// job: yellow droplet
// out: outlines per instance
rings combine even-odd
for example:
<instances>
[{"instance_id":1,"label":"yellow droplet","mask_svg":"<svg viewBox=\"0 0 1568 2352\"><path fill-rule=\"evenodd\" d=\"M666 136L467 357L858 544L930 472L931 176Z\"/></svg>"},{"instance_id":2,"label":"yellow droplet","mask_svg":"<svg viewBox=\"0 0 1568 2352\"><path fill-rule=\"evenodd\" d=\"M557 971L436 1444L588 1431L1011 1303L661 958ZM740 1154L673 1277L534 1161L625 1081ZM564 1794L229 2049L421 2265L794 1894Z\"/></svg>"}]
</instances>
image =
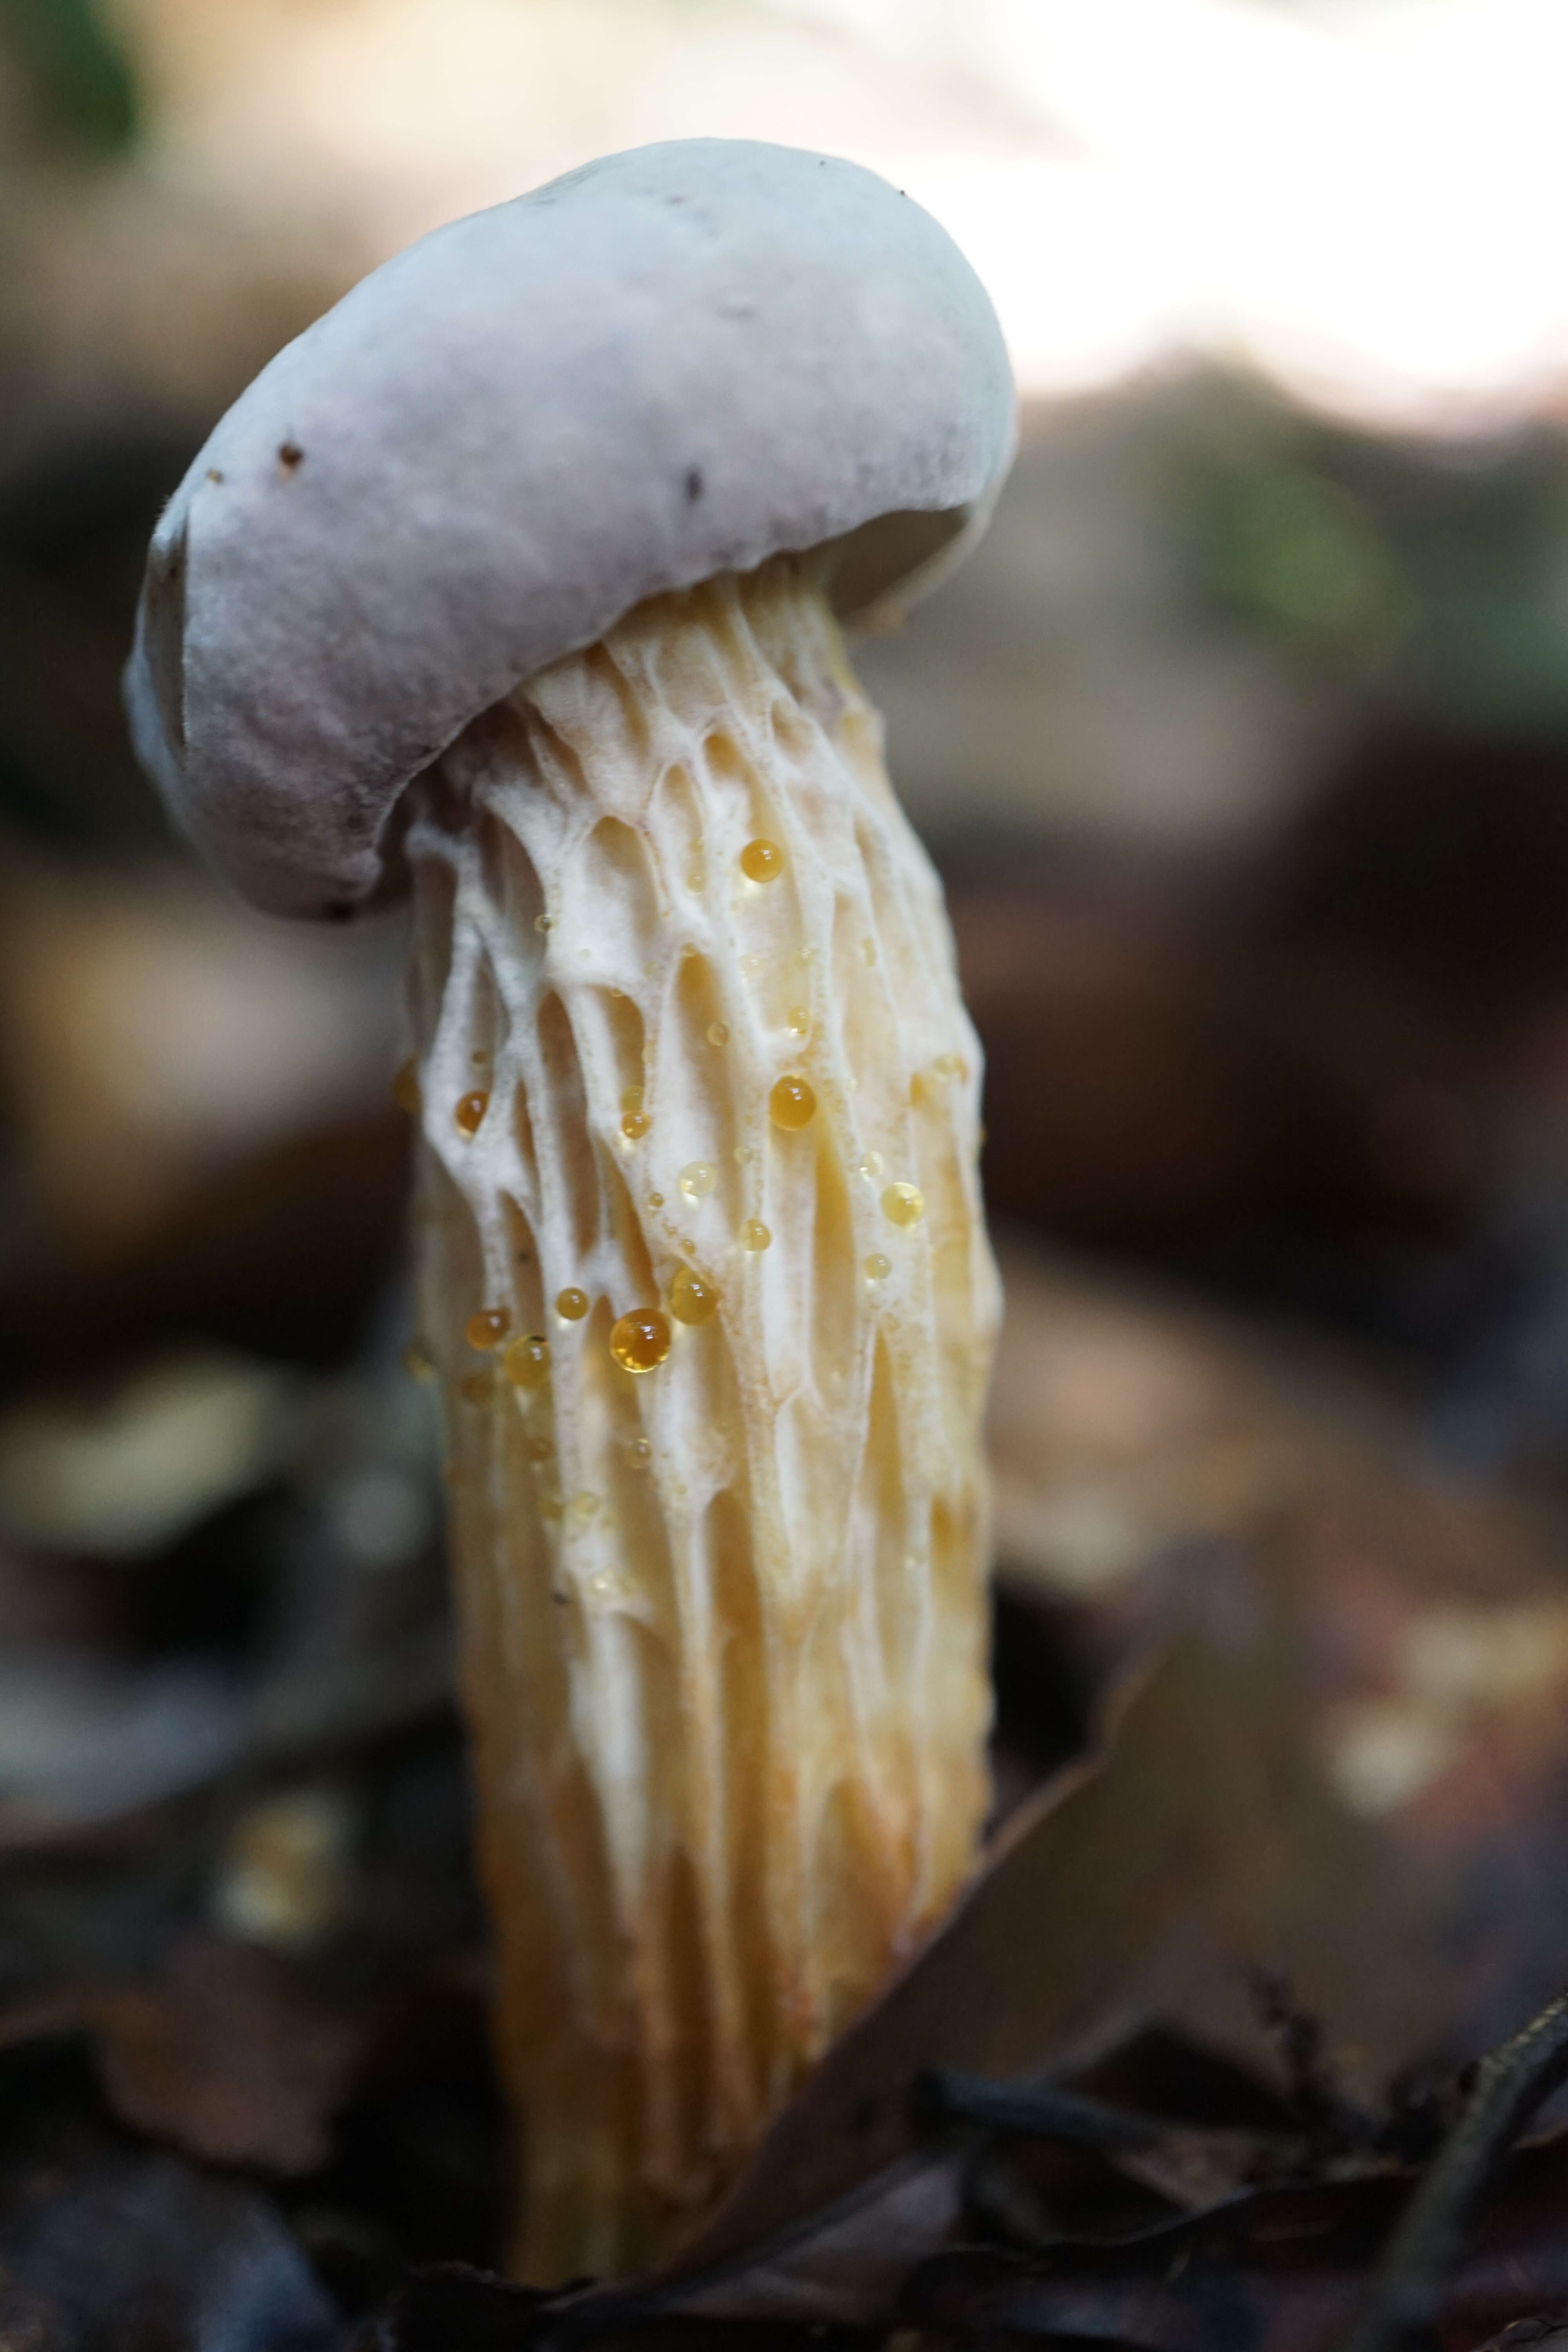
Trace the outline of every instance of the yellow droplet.
<instances>
[{"instance_id":1,"label":"yellow droplet","mask_svg":"<svg viewBox=\"0 0 1568 2352\"><path fill-rule=\"evenodd\" d=\"M905 1182L894 1182L886 1188L881 1196L881 1207L889 1222L901 1228L912 1227L923 1218L925 1205L922 1193L915 1185Z\"/></svg>"},{"instance_id":2,"label":"yellow droplet","mask_svg":"<svg viewBox=\"0 0 1568 2352\"><path fill-rule=\"evenodd\" d=\"M763 1252L771 1245L772 1234L766 1224L758 1219L750 1219L741 1226L738 1237L741 1246L749 1252Z\"/></svg>"},{"instance_id":3,"label":"yellow droplet","mask_svg":"<svg viewBox=\"0 0 1568 2352\"><path fill-rule=\"evenodd\" d=\"M891 1261L880 1252L868 1255L864 1263L864 1270L868 1278L875 1281L886 1279L892 1271Z\"/></svg>"},{"instance_id":4,"label":"yellow droplet","mask_svg":"<svg viewBox=\"0 0 1568 2352\"><path fill-rule=\"evenodd\" d=\"M610 1348L614 1359L624 1370L635 1374L647 1373L663 1363L670 1352L671 1335L668 1318L657 1307L638 1307L619 1318L610 1333Z\"/></svg>"},{"instance_id":5,"label":"yellow droplet","mask_svg":"<svg viewBox=\"0 0 1568 2352\"><path fill-rule=\"evenodd\" d=\"M470 1138L476 1133L485 1116L489 1099L488 1092L476 1090L464 1096L457 1105L454 1115L456 1124L460 1132Z\"/></svg>"},{"instance_id":6,"label":"yellow droplet","mask_svg":"<svg viewBox=\"0 0 1568 2352\"><path fill-rule=\"evenodd\" d=\"M468 1374L460 1383L460 1394L466 1402L477 1405L487 1402L492 1394L494 1384L492 1373L487 1369Z\"/></svg>"},{"instance_id":7,"label":"yellow droplet","mask_svg":"<svg viewBox=\"0 0 1568 2352\"><path fill-rule=\"evenodd\" d=\"M637 1112L644 1107L645 1090L639 1084L625 1087L620 1097L620 1107L623 1112Z\"/></svg>"},{"instance_id":8,"label":"yellow droplet","mask_svg":"<svg viewBox=\"0 0 1568 2352\"><path fill-rule=\"evenodd\" d=\"M508 1380L514 1388L523 1391L535 1391L544 1386L551 1377L551 1354L548 1340L536 1333L517 1338L508 1348L502 1360L502 1367Z\"/></svg>"},{"instance_id":9,"label":"yellow droplet","mask_svg":"<svg viewBox=\"0 0 1568 2352\"><path fill-rule=\"evenodd\" d=\"M410 1377L422 1381L429 1381L433 1376L436 1369L434 1360L428 1348L422 1340L415 1339L405 1349L402 1359L404 1370Z\"/></svg>"},{"instance_id":10,"label":"yellow droplet","mask_svg":"<svg viewBox=\"0 0 1568 2352\"><path fill-rule=\"evenodd\" d=\"M649 1116L639 1109L626 1111L620 1122L622 1134L629 1141L640 1140L650 1131L652 1121Z\"/></svg>"},{"instance_id":11,"label":"yellow droplet","mask_svg":"<svg viewBox=\"0 0 1568 2352\"><path fill-rule=\"evenodd\" d=\"M720 1293L714 1285L689 1267L682 1266L677 1270L670 1286L669 1297L670 1313L684 1325L697 1327L706 1323L713 1317L720 1302Z\"/></svg>"},{"instance_id":12,"label":"yellow droplet","mask_svg":"<svg viewBox=\"0 0 1568 2352\"><path fill-rule=\"evenodd\" d=\"M572 1517L578 1521L585 1523L596 1516L600 1507L599 1497L594 1493L584 1490L574 1496L569 1507Z\"/></svg>"},{"instance_id":13,"label":"yellow droplet","mask_svg":"<svg viewBox=\"0 0 1568 2352\"><path fill-rule=\"evenodd\" d=\"M808 1034L811 1027L811 1015L806 1008L797 1006L790 1009L786 1016L786 1024L794 1035L803 1038Z\"/></svg>"},{"instance_id":14,"label":"yellow droplet","mask_svg":"<svg viewBox=\"0 0 1568 2352\"><path fill-rule=\"evenodd\" d=\"M707 1197L714 1191L717 1181L717 1171L708 1162L697 1161L689 1164L681 1170L679 1180L680 1191L689 1199L696 1200Z\"/></svg>"},{"instance_id":15,"label":"yellow droplet","mask_svg":"<svg viewBox=\"0 0 1568 2352\"><path fill-rule=\"evenodd\" d=\"M807 1126L816 1115L816 1097L809 1081L798 1074L786 1074L774 1084L769 1097L769 1116L775 1126L786 1131L797 1131Z\"/></svg>"},{"instance_id":16,"label":"yellow droplet","mask_svg":"<svg viewBox=\"0 0 1568 2352\"><path fill-rule=\"evenodd\" d=\"M626 1451L634 1466L640 1468L647 1467L651 1460L652 1448L647 1437L638 1435L628 1441Z\"/></svg>"},{"instance_id":17,"label":"yellow droplet","mask_svg":"<svg viewBox=\"0 0 1568 2352\"><path fill-rule=\"evenodd\" d=\"M749 1146L742 1144L733 1148L732 1157L737 1165L743 1166L751 1164L755 1156L753 1149Z\"/></svg>"},{"instance_id":18,"label":"yellow droplet","mask_svg":"<svg viewBox=\"0 0 1568 2352\"><path fill-rule=\"evenodd\" d=\"M510 1314L505 1307L491 1307L479 1310L468 1321L465 1336L469 1348L481 1350L494 1348L505 1338L510 1327Z\"/></svg>"},{"instance_id":19,"label":"yellow droplet","mask_svg":"<svg viewBox=\"0 0 1568 2352\"><path fill-rule=\"evenodd\" d=\"M418 1117L422 1109L422 1096L416 1061L411 1058L401 1065L395 1076L392 1087L393 1098L397 1107L412 1117Z\"/></svg>"},{"instance_id":20,"label":"yellow droplet","mask_svg":"<svg viewBox=\"0 0 1568 2352\"><path fill-rule=\"evenodd\" d=\"M740 970L743 975L753 978L761 974L764 969L764 959L759 954L753 952L742 955L740 960Z\"/></svg>"},{"instance_id":21,"label":"yellow droplet","mask_svg":"<svg viewBox=\"0 0 1568 2352\"><path fill-rule=\"evenodd\" d=\"M552 927L551 916L542 912L534 918L534 927L537 932L543 934L549 932Z\"/></svg>"},{"instance_id":22,"label":"yellow droplet","mask_svg":"<svg viewBox=\"0 0 1568 2352\"><path fill-rule=\"evenodd\" d=\"M858 1173L868 1180L873 1180L882 1172L884 1163L880 1155L874 1151L863 1155L858 1165Z\"/></svg>"},{"instance_id":23,"label":"yellow droplet","mask_svg":"<svg viewBox=\"0 0 1568 2352\"><path fill-rule=\"evenodd\" d=\"M757 837L747 843L741 853L740 861L742 871L749 879L755 883L764 883L777 877L783 871L784 863L784 853L776 844L765 837Z\"/></svg>"},{"instance_id":24,"label":"yellow droplet","mask_svg":"<svg viewBox=\"0 0 1568 2352\"><path fill-rule=\"evenodd\" d=\"M716 1047L721 1047L729 1042L731 1034L728 1024L721 1021L715 1021L708 1027L707 1035L710 1043Z\"/></svg>"},{"instance_id":25,"label":"yellow droplet","mask_svg":"<svg viewBox=\"0 0 1568 2352\"><path fill-rule=\"evenodd\" d=\"M556 1311L565 1321L582 1320L587 1314L590 1302L585 1292L574 1286L561 1289L554 1301Z\"/></svg>"},{"instance_id":26,"label":"yellow droplet","mask_svg":"<svg viewBox=\"0 0 1568 2352\"><path fill-rule=\"evenodd\" d=\"M665 1203L665 1197L660 1192L653 1191L647 1195L646 1204L650 1213L661 1210Z\"/></svg>"}]
</instances>

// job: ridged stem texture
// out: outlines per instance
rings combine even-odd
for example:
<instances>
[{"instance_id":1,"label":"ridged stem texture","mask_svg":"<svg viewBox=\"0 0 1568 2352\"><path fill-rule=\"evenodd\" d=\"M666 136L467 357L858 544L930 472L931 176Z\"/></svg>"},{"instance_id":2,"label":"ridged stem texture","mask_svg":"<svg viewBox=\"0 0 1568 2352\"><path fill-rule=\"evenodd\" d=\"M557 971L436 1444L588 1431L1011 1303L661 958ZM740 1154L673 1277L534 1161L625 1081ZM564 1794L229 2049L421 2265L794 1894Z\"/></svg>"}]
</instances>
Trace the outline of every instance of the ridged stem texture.
<instances>
[{"instance_id":1,"label":"ridged stem texture","mask_svg":"<svg viewBox=\"0 0 1568 2352\"><path fill-rule=\"evenodd\" d=\"M417 909L412 988L424 1143L417 1218L421 1337L442 1388L466 1704L473 1728L483 1871L495 1928L501 2068L523 2119L519 2268L534 2279L621 2272L676 2244L721 2191L805 2070L937 1921L971 1870L984 1804L986 1507L979 1430L998 1303L976 1181L979 1053L961 1003L940 887L885 779L879 722L851 674L826 598L806 567L784 560L638 606L601 642L550 667L477 722L416 788L406 840Z\"/></svg>"}]
</instances>

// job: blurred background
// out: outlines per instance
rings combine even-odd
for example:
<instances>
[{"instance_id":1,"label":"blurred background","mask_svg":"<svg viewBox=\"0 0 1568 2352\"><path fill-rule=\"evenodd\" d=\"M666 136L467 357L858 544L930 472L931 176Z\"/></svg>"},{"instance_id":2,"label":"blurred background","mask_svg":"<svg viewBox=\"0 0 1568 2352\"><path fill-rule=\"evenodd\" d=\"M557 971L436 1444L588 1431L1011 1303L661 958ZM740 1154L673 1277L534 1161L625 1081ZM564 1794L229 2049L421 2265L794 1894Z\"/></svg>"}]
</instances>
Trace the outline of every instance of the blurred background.
<instances>
[{"instance_id":1,"label":"blurred background","mask_svg":"<svg viewBox=\"0 0 1568 2352\"><path fill-rule=\"evenodd\" d=\"M267 358L369 268L429 227L622 145L705 132L771 139L852 155L906 188L950 227L994 292L1026 400L1022 452L985 544L901 635L861 649L902 793L947 878L969 998L989 1055L987 1181L1010 1285L998 1411L1000 1790L1015 1796L1080 1738L1089 1696L1179 1549L1339 1495L1352 1462L1396 1502L1354 1540L1396 1597L1373 1628L1343 1596L1344 1540L1323 1572L1321 1770L1357 1818L1393 1820L1430 1799L1488 1708L1568 1720L1568 1550L1561 1528L1568 1385L1568 149L1560 132L1568 14L1541 0L0 0L0 2032L44 2111L80 2116L105 2087L122 2126L279 2181L296 2237L348 2308L416 2252L482 2257L494 2246L495 2120L481 2051L482 1931L466 1864L466 1790L448 1696L433 1402L404 1369L405 1124L394 1108L403 936L395 917L329 937L269 924L231 905L171 837L129 754L117 689L150 526L214 419Z\"/></svg>"}]
</instances>

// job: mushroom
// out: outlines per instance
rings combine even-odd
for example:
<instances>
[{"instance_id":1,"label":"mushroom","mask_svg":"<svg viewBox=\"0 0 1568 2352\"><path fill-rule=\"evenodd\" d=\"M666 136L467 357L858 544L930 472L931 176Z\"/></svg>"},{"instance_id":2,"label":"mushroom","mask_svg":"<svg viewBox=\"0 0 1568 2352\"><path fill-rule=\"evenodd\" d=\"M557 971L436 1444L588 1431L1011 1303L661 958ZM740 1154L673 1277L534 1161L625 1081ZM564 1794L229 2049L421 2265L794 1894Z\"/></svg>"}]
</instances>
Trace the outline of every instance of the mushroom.
<instances>
[{"instance_id":1,"label":"mushroom","mask_svg":"<svg viewBox=\"0 0 1568 2352\"><path fill-rule=\"evenodd\" d=\"M979 1055L959 996L940 887L885 778L879 721L848 667L838 622L888 616L982 529L1015 444L1012 380L990 302L947 235L911 201L853 163L765 144L694 140L616 155L432 235L373 274L269 364L216 429L159 523L126 687L138 750L189 835L240 892L279 914L342 917L413 888L412 1012L418 1057L402 1083L424 1132L415 1213L420 1329L445 1404L453 1560L485 1882L495 1929L499 2063L522 2117L521 2270L537 2280L626 2268L675 2244L724 2188L804 2072L942 1916L972 1868L985 1803L987 1502L979 1429L998 1308L976 1175Z\"/></svg>"}]
</instances>

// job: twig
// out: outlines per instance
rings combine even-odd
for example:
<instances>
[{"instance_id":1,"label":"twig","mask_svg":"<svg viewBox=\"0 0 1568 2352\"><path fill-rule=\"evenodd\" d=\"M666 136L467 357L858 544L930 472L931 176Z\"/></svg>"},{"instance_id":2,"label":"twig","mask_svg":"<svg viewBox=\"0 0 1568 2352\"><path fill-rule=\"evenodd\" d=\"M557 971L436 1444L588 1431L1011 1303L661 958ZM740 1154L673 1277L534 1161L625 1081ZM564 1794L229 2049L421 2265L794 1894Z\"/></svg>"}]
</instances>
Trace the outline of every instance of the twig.
<instances>
[{"instance_id":1,"label":"twig","mask_svg":"<svg viewBox=\"0 0 1568 2352\"><path fill-rule=\"evenodd\" d=\"M1010 2136L1039 2137L1070 2145L1111 2150L1145 2147L1158 2136L1159 2126L1148 2118L1051 2085L1022 2087L997 2083L952 2068L928 2068L916 2080L917 2110L923 2119L939 2123L963 2123Z\"/></svg>"},{"instance_id":2,"label":"twig","mask_svg":"<svg viewBox=\"0 0 1568 2352\"><path fill-rule=\"evenodd\" d=\"M1344 2352L1403 2352L1418 2331L1430 2332L1438 2315L1445 2281L1458 2259L1474 2204L1494 2170L1537 2109L1568 2075L1568 1993L1565 1990L1513 2038L1479 2063L1463 2111L1414 2194L1387 2247L1371 2301L1345 2343Z\"/></svg>"}]
</instances>

